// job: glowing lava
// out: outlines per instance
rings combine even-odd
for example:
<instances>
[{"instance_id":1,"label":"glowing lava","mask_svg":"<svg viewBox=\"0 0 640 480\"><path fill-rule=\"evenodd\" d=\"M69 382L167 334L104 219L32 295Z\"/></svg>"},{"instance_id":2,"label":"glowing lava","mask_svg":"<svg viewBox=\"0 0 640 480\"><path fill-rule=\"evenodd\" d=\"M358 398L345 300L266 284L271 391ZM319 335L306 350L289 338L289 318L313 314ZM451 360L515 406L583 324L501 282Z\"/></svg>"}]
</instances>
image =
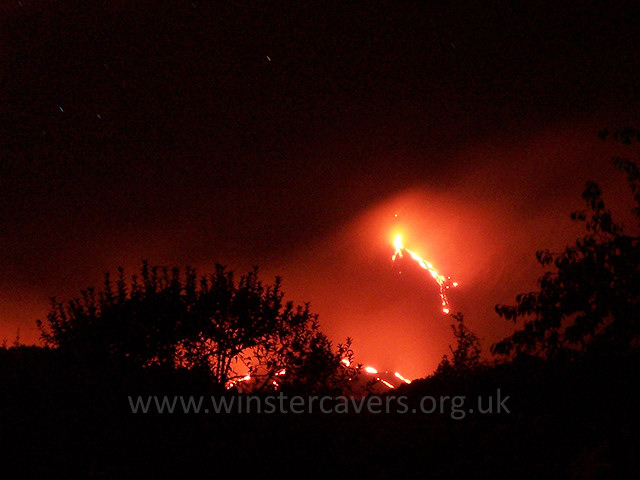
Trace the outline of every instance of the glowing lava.
<instances>
[{"instance_id":1,"label":"glowing lava","mask_svg":"<svg viewBox=\"0 0 640 480\"><path fill-rule=\"evenodd\" d=\"M440 288L440 294L443 313L448 314L450 311L450 305L447 297L446 292L450 287L456 287L458 282L451 282L451 277L446 277L438 273L431 263L425 261L420 256L403 246L401 235L397 235L394 244L396 249L392 257L392 261L403 257L403 250L409 254L420 266L422 268L428 271L438 284Z\"/></svg>"},{"instance_id":2,"label":"glowing lava","mask_svg":"<svg viewBox=\"0 0 640 480\"><path fill-rule=\"evenodd\" d=\"M407 379L400 374L399 372L395 372L395 374L394 375L401 380L406 383L409 384L411 383L411 380Z\"/></svg>"}]
</instances>

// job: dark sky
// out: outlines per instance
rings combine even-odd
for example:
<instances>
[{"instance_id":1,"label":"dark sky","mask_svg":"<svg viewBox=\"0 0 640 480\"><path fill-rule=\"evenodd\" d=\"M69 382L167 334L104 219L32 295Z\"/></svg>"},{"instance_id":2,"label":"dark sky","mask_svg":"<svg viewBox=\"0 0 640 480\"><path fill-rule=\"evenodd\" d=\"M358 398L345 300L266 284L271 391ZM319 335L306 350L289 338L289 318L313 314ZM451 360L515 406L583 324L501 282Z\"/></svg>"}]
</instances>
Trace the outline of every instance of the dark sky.
<instances>
[{"instance_id":1,"label":"dark sky","mask_svg":"<svg viewBox=\"0 0 640 480\"><path fill-rule=\"evenodd\" d=\"M393 234L403 233L406 245L461 284L451 296L453 311L461 310L488 346L512 329L492 311L496 303L512 301L516 293L536 286L535 249L564 245L578 234L567 214L581 206L580 195L586 179L600 180L613 206L629 200L608 160L612 155L638 153L597 139L599 128L638 124L640 63L638 23L629 10L605 4L546 2L385 2L19 1L4 2L0 9L1 31L0 296L0 337L12 341L19 327L22 341L37 341L35 319L45 317L50 295L66 300L121 264L132 274L143 258L162 265L193 265L209 271L216 261L242 272L258 264L266 281L282 274L287 296L297 302L310 301L334 342L353 335L359 360L381 369L396 369L413 378L431 372L452 341L448 318L439 313L437 285L415 265L391 265Z\"/></svg>"}]
</instances>

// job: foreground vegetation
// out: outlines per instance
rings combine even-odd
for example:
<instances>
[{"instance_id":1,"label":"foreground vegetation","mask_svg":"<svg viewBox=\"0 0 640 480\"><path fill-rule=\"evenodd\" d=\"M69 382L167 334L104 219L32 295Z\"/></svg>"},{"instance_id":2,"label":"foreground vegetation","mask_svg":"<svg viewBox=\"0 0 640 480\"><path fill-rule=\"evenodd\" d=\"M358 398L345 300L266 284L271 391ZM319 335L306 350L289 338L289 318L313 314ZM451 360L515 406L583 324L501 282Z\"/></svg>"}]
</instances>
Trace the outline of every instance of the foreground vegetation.
<instances>
[{"instance_id":1,"label":"foreground vegetation","mask_svg":"<svg viewBox=\"0 0 640 480\"><path fill-rule=\"evenodd\" d=\"M589 183L585 192L586 209L572 217L585 224L585 236L561 252L539 251L537 260L551 270L540 278L538 291L519 295L514 306L496 306L499 315L516 324L516 333L493 346L494 362L481 362L478 338L465 326L462 314L452 315L456 343L434 374L389 392L380 403L396 405L401 396L405 408L383 412L296 414L279 410L269 414L209 413L132 413L131 395L185 395L221 398L242 395L227 387L241 374L232 368L238 360L260 381L251 394L326 395L334 398L348 391L359 371L355 364L348 369L342 359L354 360L348 342L333 349L308 307L285 302L278 283L264 287L254 271L237 281L222 267L199 282L191 269L181 274L143 265L140 279L126 281L121 271L114 288L107 277L102 292L85 291L80 299L63 304L54 302L50 316L41 326L48 347L15 346L0 349L0 422L7 471L31 474L111 478L196 475L202 472L267 477L488 478L629 478L640 468L640 391L637 387L640 376L640 239L613 221L596 184ZM625 172L634 197L634 212L640 219L640 174L635 163L617 159L616 166Z\"/></svg>"}]
</instances>

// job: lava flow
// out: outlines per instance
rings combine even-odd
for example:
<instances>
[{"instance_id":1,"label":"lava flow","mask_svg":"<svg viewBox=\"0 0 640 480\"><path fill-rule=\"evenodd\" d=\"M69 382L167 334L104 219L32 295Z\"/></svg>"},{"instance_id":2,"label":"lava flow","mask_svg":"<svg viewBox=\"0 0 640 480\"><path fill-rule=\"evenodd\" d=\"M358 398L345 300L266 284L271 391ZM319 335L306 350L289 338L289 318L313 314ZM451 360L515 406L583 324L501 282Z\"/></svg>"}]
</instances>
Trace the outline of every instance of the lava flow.
<instances>
[{"instance_id":1,"label":"lava flow","mask_svg":"<svg viewBox=\"0 0 640 480\"><path fill-rule=\"evenodd\" d=\"M451 277L446 277L438 273L431 263L427 262L414 252L404 247L402 243L401 235L397 235L394 244L396 250L392 257L392 261L403 257L403 250L409 254L420 266L422 268L428 271L438 284L440 288L440 294L443 313L448 314L450 313L450 305L446 293L449 288L458 286L457 282L451 282Z\"/></svg>"}]
</instances>

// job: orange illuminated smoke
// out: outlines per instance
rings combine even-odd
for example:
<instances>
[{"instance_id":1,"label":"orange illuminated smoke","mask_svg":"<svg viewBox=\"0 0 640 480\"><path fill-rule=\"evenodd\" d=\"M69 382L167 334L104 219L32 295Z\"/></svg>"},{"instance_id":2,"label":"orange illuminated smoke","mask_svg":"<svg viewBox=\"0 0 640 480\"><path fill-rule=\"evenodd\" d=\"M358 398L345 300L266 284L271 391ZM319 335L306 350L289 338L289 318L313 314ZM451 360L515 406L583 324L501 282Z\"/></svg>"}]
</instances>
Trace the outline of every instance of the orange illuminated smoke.
<instances>
[{"instance_id":1,"label":"orange illuminated smoke","mask_svg":"<svg viewBox=\"0 0 640 480\"><path fill-rule=\"evenodd\" d=\"M402 243L401 235L397 235L394 244L396 250L392 257L392 261L403 257L403 250L410 255L412 259L416 261L420 266L422 268L428 271L438 284L440 288L440 294L443 313L448 314L450 311L450 305L446 293L449 288L458 286L457 282L451 282L451 278L438 273L431 263L425 261L418 255L410 250L405 248Z\"/></svg>"}]
</instances>

